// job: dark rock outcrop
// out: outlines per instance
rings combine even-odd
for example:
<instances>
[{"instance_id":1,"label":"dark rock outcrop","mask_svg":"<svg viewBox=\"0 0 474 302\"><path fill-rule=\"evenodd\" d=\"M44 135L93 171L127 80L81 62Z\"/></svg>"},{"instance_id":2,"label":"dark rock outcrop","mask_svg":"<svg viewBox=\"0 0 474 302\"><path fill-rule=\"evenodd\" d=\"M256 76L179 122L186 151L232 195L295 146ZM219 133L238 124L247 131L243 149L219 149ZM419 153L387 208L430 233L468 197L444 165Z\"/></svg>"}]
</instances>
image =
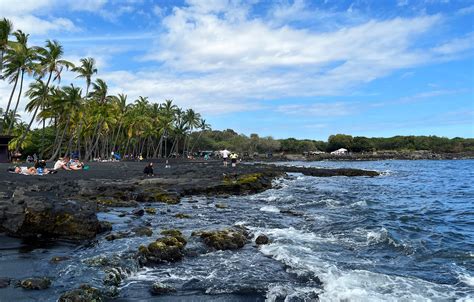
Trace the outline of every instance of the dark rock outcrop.
<instances>
[{"instance_id":1,"label":"dark rock outcrop","mask_svg":"<svg viewBox=\"0 0 474 302\"><path fill-rule=\"evenodd\" d=\"M160 295L169 293L174 292L176 292L176 289L170 286L159 282L154 282L156 283L153 283L150 289L150 293L153 295Z\"/></svg>"},{"instance_id":2,"label":"dark rock outcrop","mask_svg":"<svg viewBox=\"0 0 474 302\"><path fill-rule=\"evenodd\" d=\"M176 230L171 230L168 232L162 232L166 236L158 239L147 246L141 245L138 250L137 257L138 260L141 265L150 265L157 264L165 262L174 262L178 261L182 259L184 255L184 248L187 242L180 232Z\"/></svg>"},{"instance_id":3,"label":"dark rock outcrop","mask_svg":"<svg viewBox=\"0 0 474 302\"><path fill-rule=\"evenodd\" d=\"M9 286L11 281L11 279L10 278L0 277L0 288L5 288Z\"/></svg>"},{"instance_id":4,"label":"dark rock outcrop","mask_svg":"<svg viewBox=\"0 0 474 302\"><path fill-rule=\"evenodd\" d=\"M269 243L269 239L266 235L262 234L260 235L256 238L255 243L258 245L264 245Z\"/></svg>"},{"instance_id":5,"label":"dark rock outcrop","mask_svg":"<svg viewBox=\"0 0 474 302\"><path fill-rule=\"evenodd\" d=\"M49 288L51 285L51 281L50 279L45 277L40 277L42 278L28 278L20 281L19 286L25 289L34 290L41 290Z\"/></svg>"},{"instance_id":6,"label":"dark rock outcrop","mask_svg":"<svg viewBox=\"0 0 474 302\"><path fill-rule=\"evenodd\" d=\"M96 302L100 302L105 301L101 293L98 289L86 284L83 284L77 289L72 290L64 293L59 297L58 302L89 302L93 301Z\"/></svg>"},{"instance_id":7,"label":"dark rock outcrop","mask_svg":"<svg viewBox=\"0 0 474 302\"><path fill-rule=\"evenodd\" d=\"M77 201L58 199L51 196L46 197L27 190L23 188L17 188L10 199L4 200L0 200L0 227L10 235L20 237L36 237L40 236L45 237L75 240L80 240L92 238L102 229L96 215L97 205L92 202L86 203Z\"/></svg>"},{"instance_id":8,"label":"dark rock outcrop","mask_svg":"<svg viewBox=\"0 0 474 302\"><path fill-rule=\"evenodd\" d=\"M225 229L223 230L194 232L191 236L196 236L200 237L207 246L213 249L218 250L233 250L241 248L246 244L247 240L247 235L244 230L238 229Z\"/></svg>"}]
</instances>

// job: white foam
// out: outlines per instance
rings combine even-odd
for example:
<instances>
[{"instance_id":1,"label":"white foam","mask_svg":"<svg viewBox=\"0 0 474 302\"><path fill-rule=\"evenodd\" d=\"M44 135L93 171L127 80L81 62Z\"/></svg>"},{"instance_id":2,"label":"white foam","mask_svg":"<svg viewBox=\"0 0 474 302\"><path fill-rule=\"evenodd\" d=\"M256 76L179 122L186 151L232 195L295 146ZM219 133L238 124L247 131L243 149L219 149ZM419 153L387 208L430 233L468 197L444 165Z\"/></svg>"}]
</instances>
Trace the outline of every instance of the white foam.
<instances>
[{"instance_id":1,"label":"white foam","mask_svg":"<svg viewBox=\"0 0 474 302\"><path fill-rule=\"evenodd\" d=\"M267 212L276 213L280 213L280 211L277 207L273 206L262 206L264 207L260 208L260 211Z\"/></svg>"},{"instance_id":2,"label":"white foam","mask_svg":"<svg viewBox=\"0 0 474 302\"><path fill-rule=\"evenodd\" d=\"M393 276L362 270L342 270L332 263L322 259L320 254L314 248L314 242L320 240L327 240L327 238L321 238L314 234L290 228L286 229L272 229L263 231L271 236L272 240L271 244L260 247L262 253L275 259L292 268L292 272L302 272L311 273L319 277L323 283L323 291L319 296L321 301L423 301L452 299L456 296L454 287L447 285L440 285L415 278ZM377 240L383 236L378 233L369 235Z\"/></svg>"}]
</instances>

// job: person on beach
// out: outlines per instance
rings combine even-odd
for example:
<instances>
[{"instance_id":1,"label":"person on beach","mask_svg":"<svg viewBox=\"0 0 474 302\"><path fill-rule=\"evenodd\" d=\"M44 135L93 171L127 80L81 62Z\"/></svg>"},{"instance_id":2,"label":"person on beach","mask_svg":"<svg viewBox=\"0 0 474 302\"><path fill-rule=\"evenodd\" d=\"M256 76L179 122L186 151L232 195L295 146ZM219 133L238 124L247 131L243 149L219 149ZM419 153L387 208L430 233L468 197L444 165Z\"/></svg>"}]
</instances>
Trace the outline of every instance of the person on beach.
<instances>
[{"instance_id":1,"label":"person on beach","mask_svg":"<svg viewBox=\"0 0 474 302\"><path fill-rule=\"evenodd\" d=\"M84 165L83 163L76 159L70 159L67 164L70 169L75 171L83 169Z\"/></svg>"},{"instance_id":2,"label":"person on beach","mask_svg":"<svg viewBox=\"0 0 474 302\"><path fill-rule=\"evenodd\" d=\"M224 167L227 167L228 165L228 158L231 153L231 152L226 149L225 149L221 151L220 152L223 158Z\"/></svg>"},{"instance_id":3,"label":"person on beach","mask_svg":"<svg viewBox=\"0 0 474 302\"><path fill-rule=\"evenodd\" d=\"M29 167L23 166L16 166L13 168L9 168L8 171L12 173L27 175L36 175L37 172L35 168L33 167L27 168Z\"/></svg>"},{"instance_id":4,"label":"person on beach","mask_svg":"<svg viewBox=\"0 0 474 302\"><path fill-rule=\"evenodd\" d=\"M57 171L58 170L71 170L68 166L68 161L62 158L59 158L55 163L53 169Z\"/></svg>"},{"instance_id":5,"label":"person on beach","mask_svg":"<svg viewBox=\"0 0 474 302\"><path fill-rule=\"evenodd\" d=\"M238 157L237 153L232 153L230 156L231 161L231 165L232 167L236 167Z\"/></svg>"},{"instance_id":6,"label":"person on beach","mask_svg":"<svg viewBox=\"0 0 474 302\"><path fill-rule=\"evenodd\" d=\"M153 163L151 162L144 168L143 173L147 176L154 176L153 165Z\"/></svg>"}]
</instances>

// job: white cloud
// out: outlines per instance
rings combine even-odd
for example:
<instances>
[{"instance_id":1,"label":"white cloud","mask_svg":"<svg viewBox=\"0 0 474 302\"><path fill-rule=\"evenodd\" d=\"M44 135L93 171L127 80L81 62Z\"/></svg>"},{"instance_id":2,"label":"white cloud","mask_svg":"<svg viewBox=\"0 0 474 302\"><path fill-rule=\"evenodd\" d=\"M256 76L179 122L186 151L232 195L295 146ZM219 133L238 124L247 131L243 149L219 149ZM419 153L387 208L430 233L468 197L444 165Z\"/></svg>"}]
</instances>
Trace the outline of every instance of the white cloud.
<instances>
[{"instance_id":1,"label":"white cloud","mask_svg":"<svg viewBox=\"0 0 474 302\"><path fill-rule=\"evenodd\" d=\"M459 10L458 9L458 14L463 15L468 15L474 13L474 5L470 5L472 6L465 7Z\"/></svg>"},{"instance_id":2,"label":"white cloud","mask_svg":"<svg viewBox=\"0 0 474 302\"><path fill-rule=\"evenodd\" d=\"M22 15L20 16L11 16L10 19L13 22L15 29L20 29L27 33L32 34L45 34L49 32L56 31L77 31L78 29L71 20L64 18L57 18L49 20L39 18L32 15Z\"/></svg>"},{"instance_id":3,"label":"white cloud","mask_svg":"<svg viewBox=\"0 0 474 302\"><path fill-rule=\"evenodd\" d=\"M338 102L336 103L321 103L311 104L303 105L305 104L282 105L277 107L276 110L278 112L287 114L292 115L303 116L324 117L328 117L343 116L350 115L356 113L356 109L353 104Z\"/></svg>"}]
</instances>

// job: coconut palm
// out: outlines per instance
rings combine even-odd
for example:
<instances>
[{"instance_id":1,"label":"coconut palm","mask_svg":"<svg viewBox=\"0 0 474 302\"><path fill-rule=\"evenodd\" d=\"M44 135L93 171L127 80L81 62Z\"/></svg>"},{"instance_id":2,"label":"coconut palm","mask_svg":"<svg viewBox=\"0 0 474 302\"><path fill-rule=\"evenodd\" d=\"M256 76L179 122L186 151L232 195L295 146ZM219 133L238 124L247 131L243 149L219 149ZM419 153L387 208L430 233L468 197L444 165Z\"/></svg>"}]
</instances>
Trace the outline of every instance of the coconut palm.
<instances>
[{"instance_id":1,"label":"coconut palm","mask_svg":"<svg viewBox=\"0 0 474 302\"><path fill-rule=\"evenodd\" d=\"M16 115L22 94L23 90L24 77L25 73L32 74L37 66L36 62L37 54L34 48L27 46L29 35L19 30L13 34L16 38L17 42L14 46L7 50L6 58L6 62L4 73L10 80L10 82L14 82L13 88L7 106L6 112L10 111L10 107L15 90L19 78L20 80L20 85L17 100L12 114ZM10 134L13 124L10 122L7 133Z\"/></svg>"},{"instance_id":2,"label":"coconut palm","mask_svg":"<svg viewBox=\"0 0 474 302\"><path fill-rule=\"evenodd\" d=\"M60 82L63 69L74 68L74 64L66 60L62 59L64 52L62 45L58 41L52 40L47 40L46 43L45 48L37 47L37 50L40 56L39 58L40 62L40 67L38 71L39 76L43 77L47 75L46 87L49 87L51 79ZM44 139L45 119L42 119L42 126L43 129L42 134L42 146L40 156L41 159L44 149ZM54 79L52 77L54 73Z\"/></svg>"},{"instance_id":3,"label":"coconut palm","mask_svg":"<svg viewBox=\"0 0 474 302\"><path fill-rule=\"evenodd\" d=\"M22 136L18 142L16 152L18 152L20 147L27 135L30 130L33 123L37 115L39 108L43 106L48 100L50 96L50 88L41 80L39 79L34 82L30 84L29 88L26 94L30 99L30 102L27 104L26 109L29 112L35 111L34 112L30 121L30 122L25 130L22 135Z\"/></svg>"},{"instance_id":4,"label":"coconut palm","mask_svg":"<svg viewBox=\"0 0 474 302\"><path fill-rule=\"evenodd\" d=\"M64 124L62 133L60 137L57 142L57 146L55 146L54 151L50 159L51 160L55 159L59 155L61 151L61 147L66 133L69 128L71 119L73 114L80 108L81 104L82 97L81 95L82 91L79 87L75 87L72 83L70 86L66 86L61 89L57 89L58 91L52 99L54 104L52 108L55 108L57 112L60 112L60 124Z\"/></svg>"},{"instance_id":5,"label":"coconut palm","mask_svg":"<svg viewBox=\"0 0 474 302\"><path fill-rule=\"evenodd\" d=\"M5 18L3 18L0 22L0 79L3 79L2 73L3 71L4 55L6 51L8 48L9 43L8 39L10 35L13 30L13 25L11 21Z\"/></svg>"},{"instance_id":6,"label":"coconut palm","mask_svg":"<svg viewBox=\"0 0 474 302\"><path fill-rule=\"evenodd\" d=\"M79 74L76 78L84 78L86 81L86 96L88 95L90 86L91 84L91 79L93 75L93 74L97 74L98 71L95 64L95 59L91 57L87 57L89 58L84 58L80 59L81 65L76 67L72 68L72 71L76 72Z\"/></svg>"}]
</instances>

